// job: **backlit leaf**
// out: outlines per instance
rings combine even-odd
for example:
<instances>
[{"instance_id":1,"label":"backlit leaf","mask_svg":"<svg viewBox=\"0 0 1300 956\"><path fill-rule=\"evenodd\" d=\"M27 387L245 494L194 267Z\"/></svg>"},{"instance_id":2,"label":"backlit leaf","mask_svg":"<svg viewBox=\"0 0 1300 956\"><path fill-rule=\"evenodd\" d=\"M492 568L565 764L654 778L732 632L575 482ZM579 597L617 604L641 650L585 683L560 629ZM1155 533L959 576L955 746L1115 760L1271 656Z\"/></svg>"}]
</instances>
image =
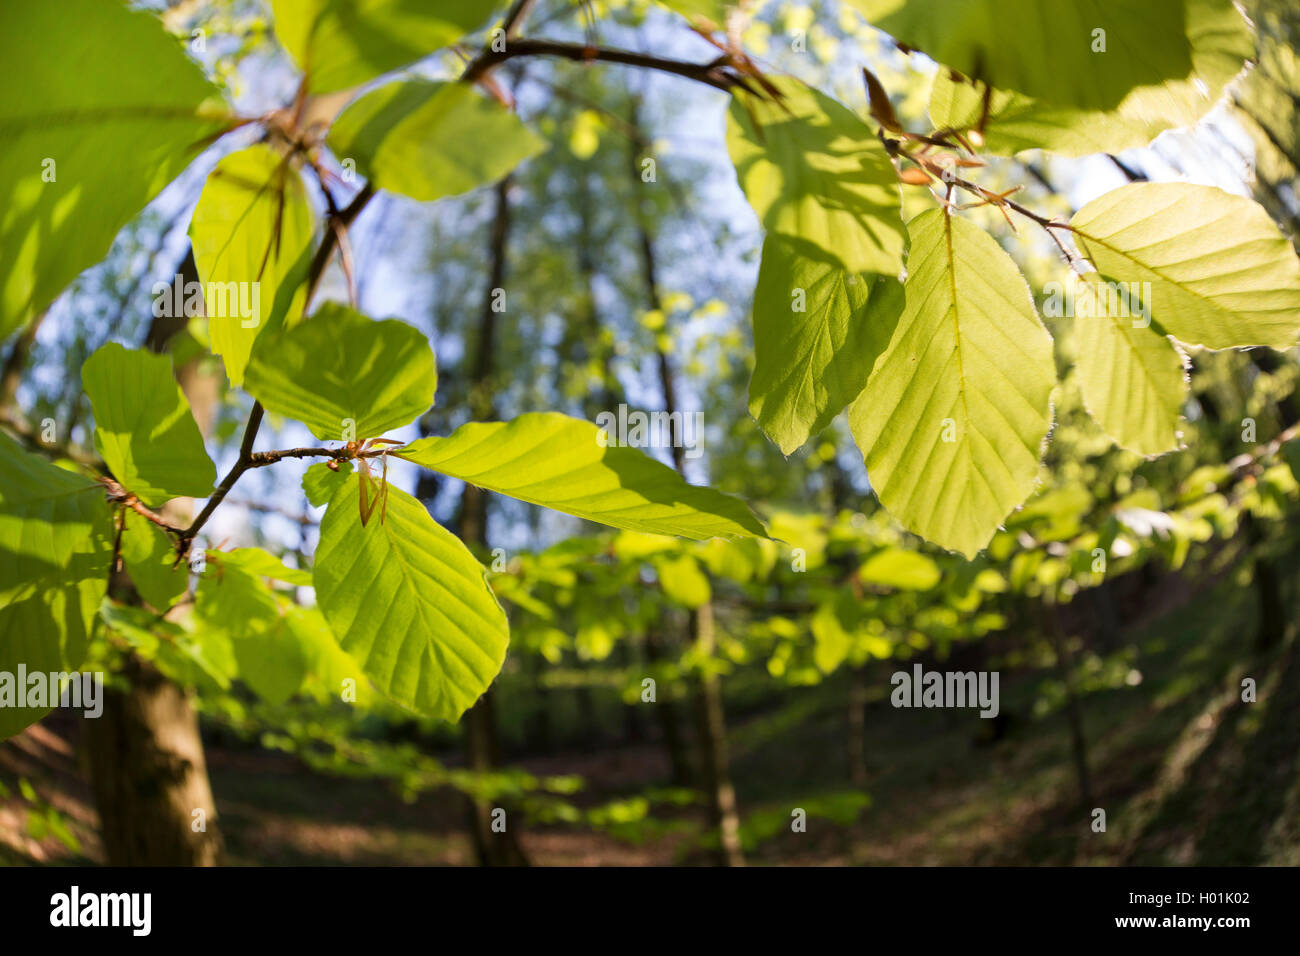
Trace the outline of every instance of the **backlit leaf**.
<instances>
[{"instance_id":1,"label":"backlit leaf","mask_svg":"<svg viewBox=\"0 0 1300 956\"><path fill-rule=\"evenodd\" d=\"M171 358L109 343L98 350L82 365L82 384L95 415L95 446L117 480L148 505L159 506L173 497L208 497L217 475L187 401L173 375Z\"/></svg>"},{"instance_id":2,"label":"backlit leaf","mask_svg":"<svg viewBox=\"0 0 1300 956\"><path fill-rule=\"evenodd\" d=\"M1036 314L1028 288L1013 261L988 234L964 219L933 209L913 219L904 308L889 348L877 363L867 387L850 410L850 425L867 464L868 476L882 504L903 526L942 546L971 557L987 544L1001 520L1030 494L1037 473L1041 447L1050 425L1050 396L1056 381L1051 339Z\"/></svg>"},{"instance_id":3,"label":"backlit leaf","mask_svg":"<svg viewBox=\"0 0 1300 956\"><path fill-rule=\"evenodd\" d=\"M61 0L57 2L16 2L0 4L0 57L8 77L0 101L0 287L0 339L40 313L80 272L104 258L117 232L193 159L217 130L226 111L216 91L152 13L101 0Z\"/></svg>"},{"instance_id":4,"label":"backlit leaf","mask_svg":"<svg viewBox=\"0 0 1300 956\"><path fill-rule=\"evenodd\" d=\"M1103 276L1117 282L1138 284L1139 295L1148 300L1154 321L1181 342L1217 349L1256 345L1287 348L1295 345L1300 328L1300 263L1292 246L1257 202L1211 187L1182 183L1134 183L1112 191L1085 205L1071 220L1075 243Z\"/></svg>"},{"instance_id":5,"label":"backlit leaf","mask_svg":"<svg viewBox=\"0 0 1300 956\"><path fill-rule=\"evenodd\" d=\"M449 436L420 439L396 451L399 457L505 495L618 528L699 539L714 537L765 536L763 527L744 502L708 488L690 485L672 469L634 448L611 444L612 439L595 425L557 413L529 413L508 422L466 424Z\"/></svg>"},{"instance_id":6,"label":"backlit leaf","mask_svg":"<svg viewBox=\"0 0 1300 956\"><path fill-rule=\"evenodd\" d=\"M231 385L240 385L258 334L277 328L287 317L301 313L311 256L312 215L302 178L286 159L267 145L257 145L225 157L209 175L189 226L196 266L204 287L204 302L213 352L222 356Z\"/></svg>"},{"instance_id":7,"label":"backlit leaf","mask_svg":"<svg viewBox=\"0 0 1300 956\"><path fill-rule=\"evenodd\" d=\"M437 524L420 503L397 487L390 490L386 521L361 525L358 510L358 479L351 475L331 501L323 519L313 575L320 607L343 649L355 659L378 688L394 700L417 712L454 722L485 691L502 666L508 641L507 618L486 582L485 571L461 541Z\"/></svg>"},{"instance_id":8,"label":"backlit leaf","mask_svg":"<svg viewBox=\"0 0 1300 956\"><path fill-rule=\"evenodd\" d=\"M329 145L340 159L351 159L374 186L425 202L459 194L499 180L519 163L543 151L546 144L512 112L465 83L413 80L388 84L357 99L335 122L329 134Z\"/></svg>"},{"instance_id":9,"label":"backlit leaf","mask_svg":"<svg viewBox=\"0 0 1300 956\"><path fill-rule=\"evenodd\" d=\"M769 237L764 245L753 310L755 367L749 386L749 411L787 456L822 429L863 390L876 359L888 343L902 305L902 287L893 276L850 273L833 263L805 257L776 237Z\"/></svg>"},{"instance_id":10,"label":"backlit leaf","mask_svg":"<svg viewBox=\"0 0 1300 956\"><path fill-rule=\"evenodd\" d=\"M882 143L865 123L838 102L791 78L775 76L770 79L783 96L779 102L737 90L729 114L727 144L741 187L767 233L778 235L807 256L838 262L850 271L897 275L901 270L907 235L900 217L901 200L896 171Z\"/></svg>"},{"instance_id":11,"label":"backlit leaf","mask_svg":"<svg viewBox=\"0 0 1300 956\"><path fill-rule=\"evenodd\" d=\"M247 371L246 389L270 411L302 422L321 440L371 439L413 421L433 404L437 378L433 354L424 335L398 319L374 321L342 305L327 302L306 321L270 334L261 342Z\"/></svg>"}]
</instances>

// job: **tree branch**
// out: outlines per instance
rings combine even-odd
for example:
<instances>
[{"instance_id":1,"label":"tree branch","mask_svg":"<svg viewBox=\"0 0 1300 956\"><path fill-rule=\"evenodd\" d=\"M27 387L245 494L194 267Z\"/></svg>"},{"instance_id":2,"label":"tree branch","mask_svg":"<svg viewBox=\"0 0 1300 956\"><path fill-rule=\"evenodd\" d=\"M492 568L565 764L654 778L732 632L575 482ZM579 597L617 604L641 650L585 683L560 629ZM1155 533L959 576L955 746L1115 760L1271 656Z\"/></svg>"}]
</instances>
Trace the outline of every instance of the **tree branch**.
<instances>
[{"instance_id":1,"label":"tree branch","mask_svg":"<svg viewBox=\"0 0 1300 956\"><path fill-rule=\"evenodd\" d=\"M581 63L599 61L661 71L696 81L724 91L729 91L741 82L724 57L704 64L666 58L624 50L545 39L510 39L502 50L486 49L467 67L462 77L465 82L474 82L482 78L491 68L516 57L539 56L566 59Z\"/></svg>"}]
</instances>

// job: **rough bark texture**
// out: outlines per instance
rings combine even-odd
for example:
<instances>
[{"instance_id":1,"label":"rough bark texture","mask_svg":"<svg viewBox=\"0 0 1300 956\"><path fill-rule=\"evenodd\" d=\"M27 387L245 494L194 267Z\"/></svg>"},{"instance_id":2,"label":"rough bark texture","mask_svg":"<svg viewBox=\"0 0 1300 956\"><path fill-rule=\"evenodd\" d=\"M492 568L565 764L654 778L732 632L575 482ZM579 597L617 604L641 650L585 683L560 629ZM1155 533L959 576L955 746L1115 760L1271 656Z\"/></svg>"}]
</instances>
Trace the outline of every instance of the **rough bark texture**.
<instances>
[{"instance_id":1,"label":"rough bark texture","mask_svg":"<svg viewBox=\"0 0 1300 956\"><path fill-rule=\"evenodd\" d=\"M220 861L221 841L196 715L184 692L145 663L133 658L126 674L131 684L128 693L106 692L102 716L83 722L92 786L101 821L101 836L109 865L119 866L213 866Z\"/></svg>"}]
</instances>

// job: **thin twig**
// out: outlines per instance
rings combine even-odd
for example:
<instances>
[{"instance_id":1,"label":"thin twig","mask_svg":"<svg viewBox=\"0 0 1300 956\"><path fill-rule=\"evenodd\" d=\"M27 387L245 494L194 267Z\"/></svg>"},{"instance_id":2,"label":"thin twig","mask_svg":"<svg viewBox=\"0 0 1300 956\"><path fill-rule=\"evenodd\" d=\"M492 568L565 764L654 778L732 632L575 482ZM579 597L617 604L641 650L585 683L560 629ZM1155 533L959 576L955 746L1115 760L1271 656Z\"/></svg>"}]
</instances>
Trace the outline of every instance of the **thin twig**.
<instances>
[{"instance_id":1,"label":"thin twig","mask_svg":"<svg viewBox=\"0 0 1300 956\"><path fill-rule=\"evenodd\" d=\"M695 63L617 49L545 39L518 39L507 42L502 50L485 49L466 69L461 78L466 82L477 82L492 68L511 59L528 56L554 57L584 63L598 61L656 70L684 77L727 92L741 83L740 78L729 66L725 57L706 63Z\"/></svg>"}]
</instances>

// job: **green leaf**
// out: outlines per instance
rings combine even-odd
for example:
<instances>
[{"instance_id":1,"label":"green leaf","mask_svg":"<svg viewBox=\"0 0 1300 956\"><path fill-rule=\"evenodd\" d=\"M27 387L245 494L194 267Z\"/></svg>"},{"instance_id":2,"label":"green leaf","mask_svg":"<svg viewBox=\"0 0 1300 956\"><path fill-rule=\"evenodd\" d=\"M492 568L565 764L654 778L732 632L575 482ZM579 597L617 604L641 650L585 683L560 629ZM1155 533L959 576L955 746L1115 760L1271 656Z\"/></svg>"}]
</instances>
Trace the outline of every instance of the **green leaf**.
<instances>
[{"instance_id":1,"label":"green leaf","mask_svg":"<svg viewBox=\"0 0 1300 956\"><path fill-rule=\"evenodd\" d=\"M1035 312L1027 285L1012 260L989 235L966 220L933 209L912 220L905 307L888 350L877 363L866 389L850 409L850 425L881 503L903 526L942 546L971 557L987 544L1001 520L1031 492L1037 472L1041 448L1051 422L1050 397L1055 381L1052 341Z\"/></svg>"},{"instance_id":2,"label":"green leaf","mask_svg":"<svg viewBox=\"0 0 1300 956\"><path fill-rule=\"evenodd\" d=\"M124 509L125 526L121 540L121 556L132 581L143 600L159 612L165 612L179 596L186 591L189 581L189 569L185 561L176 566L176 550L171 540L163 530L131 509Z\"/></svg>"},{"instance_id":3,"label":"green leaf","mask_svg":"<svg viewBox=\"0 0 1300 956\"><path fill-rule=\"evenodd\" d=\"M433 354L423 334L398 319L374 321L342 305L327 302L307 321L271 334L262 341L247 370L245 388L271 412L301 421L322 441L373 438L411 422L432 406L437 381Z\"/></svg>"},{"instance_id":4,"label":"green leaf","mask_svg":"<svg viewBox=\"0 0 1300 956\"><path fill-rule=\"evenodd\" d=\"M121 605L106 599L99 609L99 616L106 627L127 643L136 654L153 663L164 676L183 687L212 692L228 690L237 670L230 638L225 631L195 624L195 615L182 616L179 621L163 618L141 607Z\"/></svg>"},{"instance_id":5,"label":"green leaf","mask_svg":"<svg viewBox=\"0 0 1300 956\"><path fill-rule=\"evenodd\" d=\"M755 366L749 387L749 412L787 456L832 422L834 417L863 391L875 361L888 344L903 302L902 287L893 276L850 273L835 264L805 257L783 241L770 235L764 244L753 309Z\"/></svg>"},{"instance_id":6,"label":"green leaf","mask_svg":"<svg viewBox=\"0 0 1300 956\"><path fill-rule=\"evenodd\" d=\"M276 36L305 75L310 92L317 94L351 88L423 58L436 50L454 43L468 33L484 25L490 13L501 4L501 0L271 0Z\"/></svg>"},{"instance_id":7,"label":"green leaf","mask_svg":"<svg viewBox=\"0 0 1300 956\"><path fill-rule=\"evenodd\" d=\"M312 586L312 577L309 571L298 568L290 568L277 558L260 548L241 548L226 552L210 550L205 553L208 564L221 568L236 567L256 577L265 577L294 586Z\"/></svg>"},{"instance_id":8,"label":"green leaf","mask_svg":"<svg viewBox=\"0 0 1300 956\"><path fill-rule=\"evenodd\" d=\"M0 433L0 674L16 675L20 664L29 672L65 672L77 669L85 658L91 623L106 590L111 554L112 530L111 513L98 483L52 465L25 451L6 436ZM51 707L17 707L17 700L6 700L0 687L0 739L13 735L45 715Z\"/></svg>"},{"instance_id":9,"label":"green leaf","mask_svg":"<svg viewBox=\"0 0 1300 956\"><path fill-rule=\"evenodd\" d=\"M1294 347L1300 328L1300 259L1261 206L1253 201L1215 188L1184 183L1134 183L1109 192L1081 208L1071 221L1075 243L1103 276L1115 282L1138 283L1137 291L1163 330L1182 342L1216 349L1256 345L1284 348Z\"/></svg>"},{"instance_id":10,"label":"green leaf","mask_svg":"<svg viewBox=\"0 0 1300 956\"><path fill-rule=\"evenodd\" d=\"M273 626L280 614L276 595L263 576L245 569L237 562L226 563L222 552L208 552L211 557L196 589L195 602L196 616L206 625L226 632L232 637L238 637L255 630Z\"/></svg>"},{"instance_id":11,"label":"green leaf","mask_svg":"<svg viewBox=\"0 0 1300 956\"><path fill-rule=\"evenodd\" d=\"M414 80L389 84L360 97L345 110L330 130L329 145L340 159L354 159L358 169L376 187L424 201L460 194L501 179L521 162L544 151L547 143L526 127L515 113L478 92L473 86L457 82Z\"/></svg>"},{"instance_id":12,"label":"green leaf","mask_svg":"<svg viewBox=\"0 0 1300 956\"><path fill-rule=\"evenodd\" d=\"M1104 110L1117 106L1134 87L1155 85L1188 76L1192 67L1183 0L1075 0L1047 5L1038 0L849 0L874 25L905 44L995 88L1013 90L1060 105Z\"/></svg>"},{"instance_id":13,"label":"green leaf","mask_svg":"<svg viewBox=\"0 0 1300 956\"><path fill-rule=\"evenodd\" d=\"M592 424L557 413L528 413L508 422L466 424L449 436L420 439L394 452L399 457L498 493L622 529L680 536L700 540L712 537L766 536L763 527L744 502L705 487L691 486L672 469L631 447L609 445L607 434Z\"/></svg>"},{"instance_id":14,"label":"green leaf","mask_svg":"<svg viewBox=\"0 0 1300 956\"><path fill-rule=\"evenodd\" d=\"M461 541L437 524L419 502L398 488L390 488L386 520L359 521L359 480L353 475L332 499L322 521L314 571L318 603L343 649L352 656L381 691L397 702L420 713L454 721L488 688L503 664L508 642L507 618L487 584L484 570Z\"/></svg>"},{"instance_id":15,"label":"green leaf","mask_svg":"<svg viewBox=\"0 0 1300 956\"><path fill-rule=\"evenodd\" d=\"M224 157L207 179L189 227L198 274L204 285L204 302L213 352L222 356L231 385L240 385L257 337L261 332L278 328L286 317L300 314L306 294L305 283L310 267L313 223L304 183L288 160L269 146L257 145Z\"/></svg>"},{"instance_id":16,"label":"green leaf","mask_svg":"<svg viewBox=\"0 0 1300 956\"><path fill-rule=\"evenodd\" d=\"M711 598L711 589L708 579L702 572L697 561L690 555L683 554L673 557L661 558L655 561L655 568L665 595L673 602L687 608L694 609L707 604Z\"/></svg>"},{"instance_id":17,"label":"green leaf","mask_svg":"<svg viewBox=\"0 0 1300 956\"><path fill-rule=\"evenodd\" d=\"M76 473L60 468L26 451L12 439L0 431L0 597L43 578L59 576L87 539L98 532L107 535L111 514L101 484Z\"/></svg>"},{"instance_id":18,"label":"green leaf","mask_svg":"<svg viewBox=\"0 0 1300 956\"><path fill-rule=\"evenodd\" d=\"M278 616L268 626L251 629L241 634L232 634L231 646L238 668L238 676L263 699L272 704L283 704L300 689L308 671L308 650L303 643L300 630L293 621L302 610L289 602L280 602Z\"/></svg>"},{"instance_id":19,"label":"green leaf","mask_svg":"<svg viewBox=\"0 0 1300 956\"><path fill-rule=\"evenodd\" d=\"M888 548L872 554L860 568L858 574L862 582L902 590L927 590L937 585L941 577L939 568L932 559L923 554L898 548Z\"/></svg>"},{"instance_id":20,"label":"green leaf","mask_svg":"<svg viewBox=\"0 0 1300 956\"><path fill-rule=\"evenodd\" d=\"M1047 103L1014 91L995 90L991 95L983 132L985 147L990 153L1008 155L1039 148L1067 156L1082 156L1096 153L1117 152L1146 145L1173 122L1144 122L1124 117L1116 111L1090 111ZM935 75L929 103L930 118L936 129L970 130L978 127L983 111L984 85L951 78L946 69L942 68Z\"/></svg>"},{"instance_id":21,"label":"green leaf","mask_svg":"<svg viewBox=\"0 0 1300 956\"><path fill-rule=\"evenodd\" d=\"M1093 274L1075 279L1075 322L1076 368L1084 405L1100 427L1122 447L1150 457L1179 447L1180 412L1188 391L1187 378L1181 355L1167 337L1143 323L1137 304L1114 307L1111 292L1118 298L1120 290L1114 286L1101 286L1099 277Z\"/></svg>"},{"instance_id":22,"label":"green leaf","mask_svg":"<svg viewBox=\"0 0 1300 956\"><path fill-rule=\"evenodd\" d=\"M204 449L203 440L186 399L174 377L170 358L109 343L95 352L82 366L82 383L95 415L95 446L117 481L147 504L157 506L174 497L208 497L216 480L215 467Z\"/></svg>"},{"instance_id":23,"label":"green leaf","mask_svg":"<svg viewBox=\"0 0 1300 956\"><path fill-rule=\"evenodd\" d=\"M1254 54L1254 42L1248 24L1230 0L1187 0L1186 23L1193 67L1192 74L1151 86L1137 86L1113 110L1085 110L1038 100L1016 91L994 90L983 131L986 148L992 153L1011 154L1036 147L1071 156L1120 151L1145 145L1167 128L1193 125L1215 105L1226 87ZM936 74L930 100L931 119L937 128L971 129L978 126L983 112L984 86L952 78L942 67Z\"/></svg>"},{"instance_id":24,"label":"green leaf","mask_svg":"<svg viewBox=\"0 0 1300 956\"><path fill-rule=\"evenodd\" d=\"M210 117L225 113L215 91L153 14L98 0L64 0L58 3L6 3L0 6L0 59L11 79L0 98L0 210L0 339L42 311L81 271L104 258L117 232L189 163L221 125Z\"/></svg>"},{"instance_id":25,"label":"green leaf","mask_svg":"<svg viewBox=\"0 0 1300 956\"><path fill-rule=\"evenodd\" d=\"M851 647L853 636L845 626L838 613L835 599L820 605L811 617L810 624L814 639L813 655L814 663L823 674L829 674L839 667L847 656Z\"/></svg>"},{"instance_id":26,"label":"green leaf","mask_svg":"<svg viewBox=\"0 0 1300 956\"><path fill-rule=\"evenodd\" d=\"M337 470L331 469L326 462L320 462L310 466L304 474L302 481L304 492L310 504L314 507L326 505L338 488L342 486L353 469L351 462L340 462Z\"/></svg>"},{"instance_id":27,"label":"green leaf","mask_svg":"<svg viewBox=\"0 0 1300 956\"><path fill-rule=\"evenodd\" d=\"M783 97L779 102L737 90L730 109L727 136L728 149L741 187L765 230L796 246L803 255L838 262L851 272L899 275L906 246L906 232L901 219L901 197L896 171L881 141L856 115L832 99L789 77L769 77Z\"/></svg>"}]
</instances>

